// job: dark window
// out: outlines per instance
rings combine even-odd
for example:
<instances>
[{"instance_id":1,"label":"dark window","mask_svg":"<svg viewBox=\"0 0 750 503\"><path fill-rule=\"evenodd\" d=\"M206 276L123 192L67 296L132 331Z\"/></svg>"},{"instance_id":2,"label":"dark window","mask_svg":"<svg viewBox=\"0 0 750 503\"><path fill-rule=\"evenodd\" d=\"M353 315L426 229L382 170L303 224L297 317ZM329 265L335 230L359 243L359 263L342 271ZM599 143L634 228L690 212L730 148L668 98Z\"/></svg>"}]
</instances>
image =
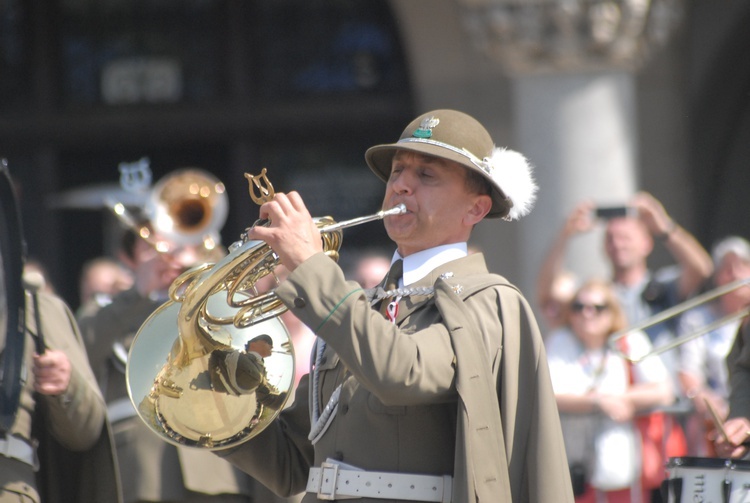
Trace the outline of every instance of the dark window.
<instances>
[{"instance_id":1,"label":"dark window","mask_svg":"<svg viewBox=\"0 0 750 503\"><path fill-rule=\"evenodd\" d=\"M223 25L224 2L201 0L163 0L158 2L114 0L103 2L96 0L62 0L60 27L63 101L67 104L98 104L117 105L198 102L214 99L220 94L223 58L225 45Z\"/></svg>"},{"instance_id":2,"label":"dark window","mask_svg":"<svg viewBox=\"0 0 750 503\"><path fill-rule=\"evenodd\" d=\"M406 78L400 48L387 4L381 1L355 0L265 0L257 3L259 11L255 28L258 34L255 39L260 51L262 87L263 94L272 97L319 94L378 92L394 91L406 85Z\"/></svg>"},{"instance_id":3,"label":"dark window","mask_svg":"<svg viewBox=\"0 0 750 503\"><path fill-rule=\"evenodd\" d=\"M31 64L25 30L27 25L25 21L25 12L19 0L7 0L0 3L0 97L0 110L17 110L28 104L30 100L30 70Z\"/></svg>"}]
</instances>

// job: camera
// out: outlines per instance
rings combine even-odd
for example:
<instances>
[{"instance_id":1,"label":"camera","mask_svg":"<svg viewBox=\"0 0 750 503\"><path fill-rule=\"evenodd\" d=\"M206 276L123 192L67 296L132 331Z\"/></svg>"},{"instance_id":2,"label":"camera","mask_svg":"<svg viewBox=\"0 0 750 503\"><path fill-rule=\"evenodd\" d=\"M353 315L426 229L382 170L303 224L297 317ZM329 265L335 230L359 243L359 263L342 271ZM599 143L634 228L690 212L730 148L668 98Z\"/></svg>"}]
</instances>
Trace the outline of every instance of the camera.
<instances>
[{"instance_id":1,"label":"camera","mask_svg":"<svg viewBox=\"0 0 750 503\"><path fill-rule=\"evenodd\" d=\"M613 206L609 207L597 207L595 210L595 216L600 219L609 219L623 217L629 217L636 216L636 209L632 207L626 206Z\"/></svg>"}]
</instances>

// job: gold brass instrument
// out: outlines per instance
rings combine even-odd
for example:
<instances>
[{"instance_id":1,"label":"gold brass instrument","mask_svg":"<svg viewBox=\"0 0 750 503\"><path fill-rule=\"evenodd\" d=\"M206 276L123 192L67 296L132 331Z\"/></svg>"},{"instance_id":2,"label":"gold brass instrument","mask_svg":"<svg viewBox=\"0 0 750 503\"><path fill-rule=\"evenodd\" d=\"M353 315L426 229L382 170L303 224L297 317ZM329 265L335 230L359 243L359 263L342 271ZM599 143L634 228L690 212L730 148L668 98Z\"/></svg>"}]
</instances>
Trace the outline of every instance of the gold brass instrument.
<instances>
[{"instance_id":1,"label":"gold brass instrument","mask_svg":"<svg viewBox=\"0 0 750 503\"><path fill-rule=\"evenodd\" d=\"M286 309L273 290L280 282L275 272L280 259L265 242L248 239L245 232L239 241L229 246L229 253L218 262L193 268L177 278L170 288L170 300L156 310L142 326L131 344L126 373L129 396L142 420L161 438L173 444L214 450L233 446L248 440L264 429L279 413L294 384L294 353L289 334L279 317ZM239 360L246 343L262 333L273 338L274 351L263 360L266 388L263 394L259 390L235 395L217 389L212 380L218 370L212 367L212 355L234 353ZM329 216L315 219L322 238L324 253L337 261L344 228L406 212L402 204L395 208L369 216L336 223ZM258 204L273 198L273 189L265 176L265 168L259 177L245 176L251 181L250 194ZM253 184L265 194L260 197L254 195ZM273 403L268 402L269 388L274 396ZM253 225L268 225L268 221L258 221ZM259 178L267 183L261 187Z\"/></svg>"},{"instance_id":2,"label":"gold brass instrument","mask_svg":"<svg viewBox=\"0 0 750 503\"><path fill-rule=\"evenodd\" d=\"M636 363L641 361L650 356L657 355L675 348L689 341L704 335L726 324L750 315L750 305L722 317L692 333L685 334L659 347L655 347L649 352L642 355L632 355L626 354L618 348L617 341L634 331L643 330L679 315L689 310L705 304L736 290L750 285L750 278L734 281L706 292L673 307L665 310L638 323L612 334L608 340L608 344L611 349L627 360Z\"/></svg>"},{"instance_id":3,"label":"gold brass instrument","mask_svg":"<svg viewBox=\"0 0 750 503\"><path fill-rule=\"evenodd\" d=\"M142 217L150 223L151 229L142 225L139 219L130 214L123 203L109 200L108 204L117 217L127 226L135 231L144 239L151 243L160 251L168 251L169 244L184 245L202 245L208 251L215 249L220 243L219 233L226 220L228 212L228 200L223 183L211 174L198 168L183 168L174 171L163 177L151 188L144 204ZM133 190L144 190L143 186ZM148 169L141 165L138 169ZM150 172L146 178L150 179Z\"/></svg>"}]
</instances>

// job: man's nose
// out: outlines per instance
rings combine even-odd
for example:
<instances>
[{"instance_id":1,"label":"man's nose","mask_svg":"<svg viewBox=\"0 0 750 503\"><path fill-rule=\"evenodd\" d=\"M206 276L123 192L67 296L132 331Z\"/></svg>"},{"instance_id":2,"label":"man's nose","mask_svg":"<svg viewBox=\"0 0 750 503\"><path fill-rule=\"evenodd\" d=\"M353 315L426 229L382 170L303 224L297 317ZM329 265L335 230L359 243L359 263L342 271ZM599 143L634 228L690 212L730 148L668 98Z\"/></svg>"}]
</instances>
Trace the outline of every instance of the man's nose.
<instances>
[{"instance_id":1,"label":"man's nose","mask_svg":"<svg viewBox=\"0 0 750 503\"><path fill-rule=\"evenodd\" d=\"M411 193L413 190L415 176L405 170L392 180L391 188L394 192L398 194Z\"/></svg>"}]
</instances>

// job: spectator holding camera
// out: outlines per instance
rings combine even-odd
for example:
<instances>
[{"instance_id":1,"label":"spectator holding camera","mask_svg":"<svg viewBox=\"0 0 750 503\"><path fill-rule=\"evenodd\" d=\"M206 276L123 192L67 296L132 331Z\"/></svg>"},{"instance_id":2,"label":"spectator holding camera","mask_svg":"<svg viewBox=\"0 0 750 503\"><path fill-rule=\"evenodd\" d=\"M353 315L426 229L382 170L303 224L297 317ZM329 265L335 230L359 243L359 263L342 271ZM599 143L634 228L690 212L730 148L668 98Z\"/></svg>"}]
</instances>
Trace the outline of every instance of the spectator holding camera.
<instances>
[{"instance_id":1,"label":"spectator holding camera","mask_svg":"<svg viewBox=\"0 0 750 503\"><path fill-rule=\"evenodd\" d=\"M713 272L712 260L708 253L692 234L677 224L669 215L661 203L649 193L639 192L633 196L626 206L625 214L605 219L604 251L611 267L612 280L618 298L625 312L628 324L635 324L685 300L698 291L710 278ZM603 219L596 216L596 205L590 201L583 201L575 207L549 251L540 271L537 285L540 296L552 286L552 278L562 270L567 244L574 236L593 230ZM646 329L652 344L659 347L674 337L676 320L668 320ZM663 244L677 264L655 271L650 271L647 260L654 250L655 242ZM660 355L672 376L677 390L677 351L668 351Z\"/></svg>"}]
</instances>

